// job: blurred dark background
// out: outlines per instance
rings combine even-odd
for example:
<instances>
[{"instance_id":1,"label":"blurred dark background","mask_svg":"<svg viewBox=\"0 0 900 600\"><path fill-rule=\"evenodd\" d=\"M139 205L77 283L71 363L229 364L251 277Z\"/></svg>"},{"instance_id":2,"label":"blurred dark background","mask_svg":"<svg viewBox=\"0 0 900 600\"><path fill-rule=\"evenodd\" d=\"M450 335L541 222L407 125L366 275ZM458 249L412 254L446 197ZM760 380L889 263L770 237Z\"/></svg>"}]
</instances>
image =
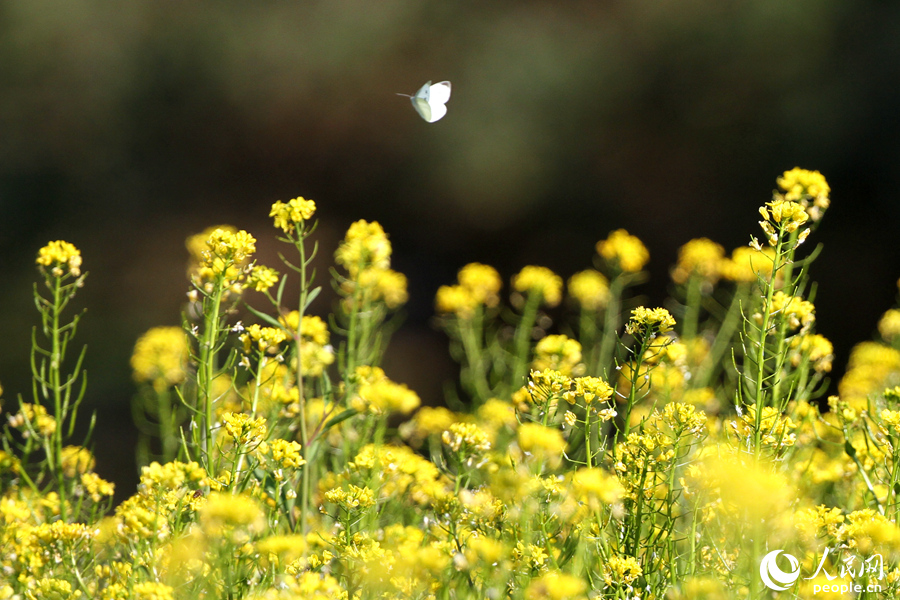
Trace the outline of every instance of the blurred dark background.
<instances>
[{"instance_id":1,"label":"blurred dark background","mask_svg":"<svg viewBox=\"0 0 900 600\"><path fill-rule=\"evenodd\" d=\"M318 280L324 284L328 260L347 226L358 218L381 221L394 242L394 268L409 276L411 301L386 365L389 375L415 388L427 403L440 403L443 383L455 377L443 336L430 325L434 292L470 260L494 264L506 279L526 264L543 264L566 276L591 265L595 242L621 226L642 238L651 251L651 281L640 289L654 305L663 302L677 248L693 237L708 236L731 250L759 233L757 208L771 197L777 175L795 166L822 171L831 185L833 204L811 242L826 245L811 274L820 284L816 303L820 332L836 343L835 381L853 344L872 337L879 315L895 302L900 263L896 233L900 220L900 102L900 3L870 0L678 0L454 2L228 1L210 3L7 0L0 3L0 372L7 408L28 393L30 328L39 321L31 299L35 254L48 240L65 239L80 248L90 277L76 304L89 308L78 337L89 345L87 411L98 411L97 469L129 495L136 481L129 359L134 340L152 326L177 325L187 286L184 238L213 224L231 223L257 236L262 262L277 267L275 232L267 215L272 202L301 195L318 201L323 259ZM447 117L429 126L397 92L412 93L428 80L454 83ZM314 309L321 314L330 308L325 298Z\"/></svg>"}]
</instances>

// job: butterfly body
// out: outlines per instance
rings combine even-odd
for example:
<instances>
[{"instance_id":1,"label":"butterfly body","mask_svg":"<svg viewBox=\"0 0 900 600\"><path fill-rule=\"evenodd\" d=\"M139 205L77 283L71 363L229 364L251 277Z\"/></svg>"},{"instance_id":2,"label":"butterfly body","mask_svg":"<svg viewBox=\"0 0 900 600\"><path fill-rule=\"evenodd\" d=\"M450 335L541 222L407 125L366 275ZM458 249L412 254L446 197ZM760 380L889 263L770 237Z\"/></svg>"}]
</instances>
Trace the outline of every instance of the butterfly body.
<instances>
[{"instance_id":1,"label":"butterfly body","mask_svg":"<svg viewBox=\"0 0 900 600\"><path fill-rule=\"evenodd\" d=\"M451 87L450 81L446 81L433 84L429 81L420 88L414 95L410 96L413 107L422 118L432 124L447 114L446 102L450 99Z\"/></svg>"}]
</instances>

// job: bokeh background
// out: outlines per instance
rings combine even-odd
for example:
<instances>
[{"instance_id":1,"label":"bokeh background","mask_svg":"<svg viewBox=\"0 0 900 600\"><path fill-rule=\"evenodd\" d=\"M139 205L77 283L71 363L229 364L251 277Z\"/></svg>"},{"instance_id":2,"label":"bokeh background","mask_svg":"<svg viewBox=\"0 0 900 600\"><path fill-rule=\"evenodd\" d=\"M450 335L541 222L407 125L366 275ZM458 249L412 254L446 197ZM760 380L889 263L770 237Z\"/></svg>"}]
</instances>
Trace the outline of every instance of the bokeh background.
<instances>
[{"instance_id":1,"label":"bokeh background","mask_svg":"<svg viewBox=\"0 0 900 600\"><path fill-rule=\"evenodd\" d=\"M327 261L350 222L360 218L382 222L394 242L394 268L409 276L411 300L385 365L390 377L410 384L429 404L441 402L443 384L454 377L444 337L431 326L433 293L470 260L494 264L507 279L525 264L545 264L565 277L591 265L595 242L621 226L642 238L651 251L650 282L639 289L653 305L663 303L678 246L695 237L710 237L730 250L758 234L758 206L770 199L777 175L795 166L822 171L832 186L833 205L810 242L826 245L811 274L820 283L816 300L819 331L836 343L834 381L840 376L851 345L872 337L879 315L896 301L900 259L896 233L900 224L900 3L874 0L601 0L466 2L439 0L198 2L5 0L0 3L0 370L7 408L30 390L28 352L32 327L39 321L31 299L36 251L49 240L66 239L80 248L90 277L77 302L88 309L78 337L89 345L87 411L98 411L97 470L129 495L136 480L130 402L134 392L128 361L136 337L152 326L178 325L187 287L185 238L211 225L230 222L258 237L261 261L277 267L275 232L267 215L272 202L302 195L318 201L322 252L319 282L326 286ZM447 117L427 125L396 92L411 94L427 80L453 82ZM313 309L321 314L330 308L325 297Z\"/></svg>"}]
</instances>

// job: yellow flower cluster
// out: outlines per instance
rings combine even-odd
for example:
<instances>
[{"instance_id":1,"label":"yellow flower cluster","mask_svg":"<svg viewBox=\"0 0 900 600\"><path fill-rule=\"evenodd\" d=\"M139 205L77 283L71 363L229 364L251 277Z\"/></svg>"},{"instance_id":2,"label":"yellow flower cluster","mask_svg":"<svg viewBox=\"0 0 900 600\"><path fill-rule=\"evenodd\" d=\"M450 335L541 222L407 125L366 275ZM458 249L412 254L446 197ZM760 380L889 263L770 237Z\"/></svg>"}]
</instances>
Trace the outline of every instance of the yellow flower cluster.
<instances>
[{"instance_id":1,"label":"yellow flower cluster","mask_svg":"<svg viewBox=\"0 0 900 600\"><path fill-rule=\"evenodd\" d=\"M245 495L237 495L228 493L213 491L199 511L199 522L204 533L211 538L230 536L233 532L238 531L242 533L258 533L264 530L265 524L265 514L257 501Z\"/></svg>"},{"instance_id":2,"label":"yellow flower cluster","mask_svg":"<svg viewBox=\"0 0 900 600\"><path fill-rule=\"evenodd\" d=\"M554 468L561 463L567 443L562 434L558 429L544 426L537 423L524 423L518 428L517 435L518 444L521 450L532 455L536 461L540 463L545 461Z\"/></svg>"},{"instance_id":3,"label":"yellow flower cluster","mask_svg":"<svg viewBox=\"0 0 900 600\"><path fill-rule=\"evenodd\" d=\"M81 475L81 483L84 489L94 502L100 502L103 497L111 497L114 495L115 485L112 483L104 480L94 473L88 472Z\"/></svg>"},{"instance_id":4,"label":"yellow flower cluster","mask_svg":"<svg viewBox=\"0 0 900 600\"><path fill-rule=\"evenodd\" d=\"M157 327L149 330L137 340L130 362L135 382L148 382L158 391L183 383L187 377L188 341L186 334L180 327Z\"/></svg>"},{"instance_id":5,"label":"yellow flower cluster","mask_svg":"<svg viewBox=\"0 0 900 600\"><path fill-rule=\"evenodd\" d=\"M95 460L91 452L86 448L79 446L67 446L62 448L60 457L64 474L68 477L73 478L77 475L81 475L86 473L92 471L95 465Z\"/></svg>"},{"instance_id":6,"label":"yellow flower cluster","mask_svg":"<svg viewBox=\"0 0 900 600\"><path fill-rule=\"evenodd\" d=\"M667 310L663 308L648 309L642 306L632 310L632 314L631 318L626 326L626 333L638 337L653 337L658 334L670 332L675 325L675 320Z\"/></svg>"},{"instance_id":7,"label":"yellow flower cluster","mask_svg":"<svg viewBox=\"0 0 900 600\"><path fill-rule=\"evenodd\" d=\"M672 273L672 278L675 283L684 284L692 274L705 280L713 283L720 277L724 256L724 247L706 238L700 238L689 241L679 249L677 264Z\"/></svg>"},{"instance_id":8,"label":"yellow flower cluster","mask_svg":"<svg viewBox=\"0 0 900 600\"><path fill-rule=\"evenodd\" d=\"M759 422L759 433L761 440L761 444L778 450L795 445L797 435L792 431L798 427L789 416L784 415L775 407L768 406L763 408ZM757 432L756 419L757 407L750 404L744 414L729 423L729 430L741 441L745 441L754 437Z\"/></svg>"},{"instance_id":9,"label":"yellow flower cluster","mask_svg":"<svg viewBox=\"0 0 900 600\"><path fill-rule=\"evenodd\" d=\"M266 419L262 417L254 419L251 416L244 413L235 413L227 412L222 416L224 431L226 435L232 439L234 444L243 446L260 444L267 437Z\"/></svg>"},{"instance_id":10,"label":"yellow flower cluster","mask_svg":"<svg viewBox=\"0 0 900 600\"><path fill-rule=\"evenodd\" d=\"M610 294L608 280L599 272L593 269L588 269L575 274L568 280L568 288L570 296L585 310L592 311L597 311L605 308L608 303Z\"/></svg>"},{"instance_id":11,"label":"yellow flower cluster","mask_svg":"<svg viewBox=\"0 0 900 600\"><path fill-rule=\"evenodd\" d=\"M389 268L392 249L391 244L381 225L376 222L370 223L364 220L360 220L353 223L348 230L335 255L336 262L343 267L355 278L360 271L370 268L383 269Z\"/></svg>"},{"instance_id":12,"label":"yellow flower cluster","mask_svg":"<svg viewBox=\"0 0 900 600\"><path fill-rule=\"evenodd\" d=\"M257 454L261 456L265 460L271 459L275 464L277 469L297 469L306 464L306 460L302 457L302 445L295 441L280 439L276 439L270 442L262 442L257 449Z\"/></svg>"},{"instance_id":13,"label":"yellow flower cluster","mask_svg":"<svg viewBox=\"0 0 900 600\"><path fill-rule=\"evenodd\" d=\"M548 268L537 266L525 266L518 274L513 277L512 283L513 289L524 294L534 294L541 297L543 304L549 307L557 306L561 302L563 280Z\"/></svg>"},{"instance_id":14,"label":"yellow flower cluster","mask_svg":"<svg viewBox=\"0 0 900 600\"><path fill-rule=\"evenodd\" d=\"M247 286L259 292L266 292L279 281L279 275L278 271L272 268L261 265L254 265L247 280Z\"/></svg>"},{"instance_id":15,"label":"yellow flower cluster","mask_svg":"<svg viewBox=\"0 0 900 600\"><path fill-rule=\"evenodd\" d=\"M362 366L357 368L356 374L361 380L356 394L351 400L351 407L359 413L366 412L379 415L397 413L407 414L418 408L421 403L419 396L405 385L396 383L391 380L385 375L383 370L377 367Z\"/></svg>"},{"instance_id":16,"label":"yellow flower cluster","mask_svg":"<svg viewBox=\"0 0 900 600\"><path fill-rule=\"evenodd\" d=\"M369 268L363 270L359 273L355 283L349 281L344 283L343 288L347 294L349 303L354 291L357 284L363 297L363 302L383 301L387 308L392 310L398 308L406 303L408 299L407 284L407 278L403 274L387 268Z\"/></svg>"},{"instance_id":17,"label":"yellow flower cluster","mask_svg":"<svg viewBox=\"0 0 900 600\"><path fill-rule=\"evenodd\" d=\"M594 405L608 401L612 396L614 390L606 381L598 377L579 377L574 379L574 388L563 392L563 398L570 404L574 404L578 398L582 398L587 406L594 410L599 408ZM609 418L615 417L615 411L613 411Z\"/></svg>"},{"instance_id":18,"label":"yellow flower cluster","mask_svg":"<svg viewBox=\"0 0 900 600\"><path fill-rule=\"evenodd\" d=\"M250 354L255 345L257 351L272 354L276 354L280 351L280 346L287 338L287 334L283 329L271 327L263 327L257 324L251 324L240 337L240 339L243 345L243 349L246 354Z\"/></svg>"},{"instance_id":19,"label":"yellow flower cluster","mask_svg":"<svg viewBox=\"0 0 900 600\"><path fill-rule=\"evenodd\" d=\"M878 326L879 333L884 341L891 343L900 336L900 310L896 309L892 309L885 312L879 321Z\"/></svg>"},{"instance_id":20,"label":"yellow flower cluster","mask_svg":"<svg viewBox=\"0 0 900 600\"><path fill-rule=\"evenodd\" d=\"M47 437L53 434L56 430L57 423L55 418L47 413L46 408L39 404L23 403L20 406L20 410L15 414L8 417L9 426L21 430L23 437L27 438L31 437L32 431L42 436Z\"/></svg>"},{"instance_id":21,"label":"yellow flower cluster","mask_svg":"<svg viewBox=\"0 0 900 600\"><path fill-rule=\"evenodd\" d=\"M197 286L208 292L212 291L214 283L220 280L224 288L229 288L237 294L242 290L241 283L245 277L243 268L256 250L256 239L250 234L244 230L234 231L230 228L217 228L211 232L204 243L205 248L200 254L200 261L192 279ZM190 239L187 244L192 244Z\"/></svg>"},{"instance_id":22,"label":"yellow flower cluster","mask_svg":"<svg viewBox=\"0 0 900 600\"><path fill-rule=\"evenodd\" d=\"M629 556L612 555L603 565L603 578L607 586L618 586L623 585L630 588L634 581L643 574L642 568L639 561L635 557Z\"/></svg>"},{"instance_id":23,"label":"yellow flower cluster","mask_svg":"<svg viewBox=\"0 0 900 600\"><path fill-rule=\"evenodd\" d=\"M82 256L80 252L73 244L60 240L50 242L39 250L38 257L35 262L42 268L49 267L52 275L58 278L66 274L76 277L81 275Z\"/></svg>"},{"instance_id":24,"label":"yellow flower cluster","mask_svg":"<svg viewBox=\"0 0 900 600\"><path fill-rule=\"evenodd\" d=\"M310 220L315 212L316 208L315 201L299 197L291 200L286 203L279 201L275 202L272 206L269 216L274 219L274 227L282 229L286 234L294 231L295 227L300 224Z\"/></svg>"},{"instance_id":25,"label":"yellow flower cluster","mask_svg":"<svg viewBox=\"0 0 900 600\"><path fill-rule=\"evenodd\" d=\"M490 435L475 423L452 423L447 430L442 433L442 442L448 446L453 452L459 452L477 454L481 454L491 449Z\"/></svg>"},{"instance_id":26,"label":"yellow flower cluster","mask_svg":"<svg viewBox=\"0 0 900 600\"><path fill-rule=\"evenodd\" d=\"M610 233L608 238L597 243L596 248L599 255L614 267L626 272L639 272L649 260L649 252L639 238L631 235L623 228Z\"/></svg>"},{"instance_id":27,"label":"yellow flower cluster","mask_svg":"<svg viewBox=\"0 0 900 600\"><path fill-rule=\"evenodd\" d=\"M768 311L771 316L786 320L788 326L792 329L802 328L803 331L808 330L815 321L815 306L810 302L796 296L791 296L779 290L773 295L771 304ZM762 322L761 315L756 315L756 319L758 323Z\"/></svg>"},{"instance_id":28,"label":"yellow flower cluster","mask_svg":"<svg viewBox=\"0 0 900 600\"><path fill-rule=\"evenodd\" d=\"M538 342L535 348L535 356L531 368L536 371L553 370L567 376L579 375L584 372L584 366L582 362L582 348L579 342L564 335L551 335L543 338Z\"/></svg>"},{"instance_id":29,"label":"yellow flower cluster","mask_svg":"<svg viewBox=\"0 0 900 600\"><path fill-rule=\"evenodd\" d=\"M460 318L470 318L478 306L493 308L499 303L499 292L502 287L502 281L498 273L493 267L479 263L471 263L461 268L457 276L458 284L451 286L441 286L436 294L435 305L437 312L443 314L454 314Z\"/></svg>"},{"instance_id":30,"label":"yellow flower cluster","mask_svg":"<svg viewBox=\"0 0 900 600\"><path fill-rule=\"evenodd\" d=\"M349 483L347 491L341 488L335 488L328 491L324 494L325 501L339 506L343 509L347 511L363 510L374 506L376 502L374 492L367 487L359 487Z\"/></svg>"},{"instance_id":31,"label":"yellow flower cluster","mask_svg":"<svg viewBox=\"0 0 900 600\"><path fill-rule=\"evenodd\" d=\"M780 232L793 233L808 220L809 216L804 207L800 203L783 200L773 200L765 205L769 208L760 207L759 211L764 220L759 223L766 235L770 246L776 246L779 240ZM803 242L809 234L810 229L804 229L800 234L797 240L798 244Z\"/></svg>"},{"instance_id":32,"label":"yellow flower cluster","mask_svg":"<svg viewBox=\"0 0 900 600\"><path fill-rule=\"evenodd\" d=\"M882 392L886 387L894 385L900 380L900 351L876 342L864 342L855 346L851 351L845 374L839 383L838 389L840 397L844 401L857 410L863 410L867 408L869 394Z\"/></svg>"},{"instance_id":33,"label":"yellow flower cluster","mask_svg":"<svg viewBox=\"0 0 900 600\"><path fill-rule=\"evenodd\" d=\"M748 246L743 246L735 249L730 258L724 259L720 267L721 274L724 278L737 283L756 283L760 277L766 277L773 272L774 249L767 247L758 249Z\"/></svg>"},{"instance_id":34,"label":"yellow flower cluster","mask_svg":"<svg viewBox=\"0 0 900 600\"><path fill-rule=\"evenodd\" d=\"M301 371L304 375L316 377L322 374L326 368L334 362L334 351L329 343L330 335L327 324L320 317L313 315L305 315L299 324L300 330L300 365ZM292 311L286 315L280 317L279 321L292 335L296 335L298 327L299 311Z\"/></svg>"},{"instance_id":35,"label":"yellow flower cluster","mask_svg":"<svg viewBox=\"0 0 900 600\"><path fill-rule=\"evenodd\" d=\"M616 476L609 473L599 468L579 468L572 476L572 490L578 498L584 499L591 507L592 511L598 509L598 503L611 504L619 501L624 493L624 489Z\"/></svg>"},{"instance_id":36,"label":"yellow flower cluster","mask_svg":"<svg viewBox=\"0 0 900 600\"><path fill-rule=\"evenodd\" d=\"M556 571L550 571L531 581L524 595L527 600L580 600L585 597L587 585L583 579L567 574Z\"/></svg>"},{"instance_id":37,"label":"yellow flower cluster","mask_svg":"<svg viewBox=\"0 0 900 600\"><path fill-rule=\"evenodd\" d=\"M819 171L810 171L797 167L786 172L776 181L781 189L785 200L801 203L808 212L810 217L814 222L819 221L830 204L830 187Z\"/></svg>"},{"instance_id":38,"label":"yellow flower cluster","mask_svg":"<svg viewBox=\"0 0 900 600\"><path fill-rule=\"evenodd\" d=\"M832 367L833 353L833 345L828 339L819 334L804 334L795 336L791 340L791 348L798 350L791 358L792 365L796 367L805 359L810 363L815 371L823 373L830 372Z\"/></svg>"}]
</instances>

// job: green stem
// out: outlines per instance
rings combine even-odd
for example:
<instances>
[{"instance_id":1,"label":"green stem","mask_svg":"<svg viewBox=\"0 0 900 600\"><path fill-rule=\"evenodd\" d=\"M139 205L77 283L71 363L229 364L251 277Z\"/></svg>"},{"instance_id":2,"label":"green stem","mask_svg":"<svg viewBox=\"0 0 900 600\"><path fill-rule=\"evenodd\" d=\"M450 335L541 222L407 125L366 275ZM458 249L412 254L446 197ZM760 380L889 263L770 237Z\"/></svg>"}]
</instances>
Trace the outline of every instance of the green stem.
<instances>
[{"instance_id":1,"label":"green stem","mask_svg":"<svg viewBox=\"0 0 900 600\"><path fill-rule=\"evenodd\" d=\"M63 430L65 418L63 403L60 371L63 358L60 325L61 299L61 281L58 276L54 281L53 292L52 323L50 331L51 345L51 355L48 375L54 404L54 416L56 420L56 427L54 431L52 449L60 499L60 517L63 522L67 522L67 496L62 461Z\"/></svg>"},{"instance_id":2,"label":"green stem","mask_svg":"<svg viewBox=\"0 0 900 600\"><path fill-rule=\"evenodd\" d=\"M536 319L538 308L542 299L542 294L538 292L529 292L526 301L522 317L516 330L514 345L515 351L515 366L510 383L512 391L525 384L529 361L531 335Z\"/></svg>"},{"instance_id":3,"label":"green stem","mask_svg":"<svg viewBox=\"0 0 900 600\"><path fill-rule=\"evenodd\" d=\"M699 315L701 300L701 286L703 282L703 277L693 272L688 280L685 311L684 318L682 324L682 337L686 340L690 340L696 337L698 328Z\"/></svg>"},{"instance_id":4,"label":"green stem","mask_svg":"<svg viewBox=\"0 0 900 600\"><path fill-rule=\"evenodd\" d=\"M621 298L625 285L622 274L614 277L611 282L609 300L606 310L599 358L595 372L607 379L610 379L610 370L617 337L621 307Z\"/></svg>"},{"instance_id":5,"label":"green stem","mask_svg":"<svg viewBox=\"0 0 900 600\"><path fill-rule=\"evenodd\" d=\"M222 275L216 283L212 296L207 298L210 302L208 309L204 311L204 325L203 338L200 344L200 354L198 368L198 393L202 408L203 421L200 428L201 442L203 450L203 455L199 456L200 464L211 474L215 473L211 462L213 454L212 442L213 444L212 427L214 422L213 411L212 387L216 369L216 354L215 350L220 324L221 304L224 292L222 288Z\"/></svg>"}]
</instances>

